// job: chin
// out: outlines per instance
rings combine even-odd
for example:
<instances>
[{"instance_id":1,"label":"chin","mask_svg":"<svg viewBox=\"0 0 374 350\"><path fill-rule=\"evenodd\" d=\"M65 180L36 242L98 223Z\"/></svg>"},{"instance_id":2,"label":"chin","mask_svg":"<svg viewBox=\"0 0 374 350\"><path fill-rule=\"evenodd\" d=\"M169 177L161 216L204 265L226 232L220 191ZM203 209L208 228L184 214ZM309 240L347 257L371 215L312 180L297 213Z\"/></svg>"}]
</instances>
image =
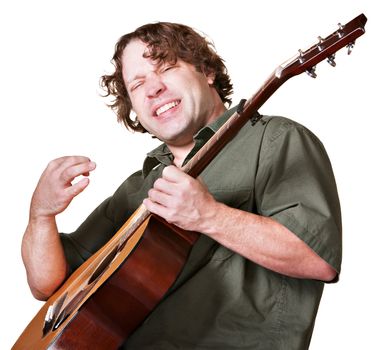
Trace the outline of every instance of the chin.
<instances>
[{"instance_id":1,"label":"chin","mask_svg":"<svg viewBox=\"0 0 374 350\"><path fill-rule=\"evenodd\" d=\"M155 135L156 137L167 144L178 146L183 146L189 143L193 142L193 138L194 134L189 130L185 128L181 128L176 130L171 130L170 129L168 133L163 132L157 133ZM166 130L167 126L165 126Z\"/></svg>"}]
</instances>

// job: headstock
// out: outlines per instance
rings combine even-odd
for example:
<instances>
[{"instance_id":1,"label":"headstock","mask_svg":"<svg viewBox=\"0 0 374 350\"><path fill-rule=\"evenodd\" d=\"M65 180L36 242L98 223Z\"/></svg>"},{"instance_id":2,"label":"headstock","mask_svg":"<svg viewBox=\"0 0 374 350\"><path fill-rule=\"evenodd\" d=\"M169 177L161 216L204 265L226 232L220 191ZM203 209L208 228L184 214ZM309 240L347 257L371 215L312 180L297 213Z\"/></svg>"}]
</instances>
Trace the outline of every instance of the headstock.
<instances>
[{"instance_id":1,"label":"headstock","mask_svg":"<svg viewBox=\"0 0 374 350\"><path fill-rule=\"evenodd\" d=\"M366 15L361 14L346 24L344 25L338 24L338 29L334 32L325 38L318 36L318 43L305 51L299 50L299 54L295 57L278 67L275 73L276 77L282 80L286 80L293 76L297 75L303 72L307 72L310 76L314 78L316 77L315 66L325 58L330 65L335 66L335 53L343 47L348 47L348 55L352 52L356 39L365 33L364 27L367 21Z\"/></svg>"}]
</instances>

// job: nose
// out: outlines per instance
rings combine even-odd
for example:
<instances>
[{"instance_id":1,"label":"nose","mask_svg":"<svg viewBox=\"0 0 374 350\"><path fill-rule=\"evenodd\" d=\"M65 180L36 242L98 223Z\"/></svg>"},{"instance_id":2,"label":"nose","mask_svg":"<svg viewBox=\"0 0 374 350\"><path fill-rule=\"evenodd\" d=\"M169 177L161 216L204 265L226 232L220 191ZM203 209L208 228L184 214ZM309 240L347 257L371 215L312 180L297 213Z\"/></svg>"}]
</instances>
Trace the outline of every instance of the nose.
<instances>
[{"instance_id":1,"label":"nose","mask_svg":"<svg viewBox=\"0 0 374 350\"><path fill-rule=\"evenodd\" d=\"M147 87L146 94L147 92L147 97L150 98L158 97L166 88L165 84L163 82L157 74L153 74L152 77L150 77L147 83Z\"/></svg>"}]
</instances>

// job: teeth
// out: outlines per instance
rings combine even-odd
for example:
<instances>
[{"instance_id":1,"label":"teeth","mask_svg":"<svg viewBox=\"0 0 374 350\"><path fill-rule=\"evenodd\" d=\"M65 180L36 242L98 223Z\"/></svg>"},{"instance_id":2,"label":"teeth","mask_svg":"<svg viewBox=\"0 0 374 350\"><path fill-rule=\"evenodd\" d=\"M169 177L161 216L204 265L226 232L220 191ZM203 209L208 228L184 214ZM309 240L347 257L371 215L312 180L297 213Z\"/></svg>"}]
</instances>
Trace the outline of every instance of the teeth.
<instances>
[{"instance_id":1,"label":"teeth","mask_svg":"<svg viewBox=\"0 0 374 350\"><path fill-rule=\"evenodd\" d=\"M156 115L158 116L163 113L172 108L178 105L179 103L178 101L174 101L169 103L168 103L164 105L156 110Z\"/></svg>"}]
</instances>

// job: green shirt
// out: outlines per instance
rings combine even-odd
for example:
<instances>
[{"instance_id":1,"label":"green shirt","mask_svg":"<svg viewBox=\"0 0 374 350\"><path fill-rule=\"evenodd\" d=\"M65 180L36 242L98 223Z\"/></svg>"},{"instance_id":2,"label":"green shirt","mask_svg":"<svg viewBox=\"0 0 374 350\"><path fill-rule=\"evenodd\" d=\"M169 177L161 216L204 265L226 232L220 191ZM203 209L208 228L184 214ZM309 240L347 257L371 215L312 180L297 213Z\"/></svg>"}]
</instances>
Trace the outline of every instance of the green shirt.
<instances>
[{"instance_id":1,"label":"green shirt","mask_svg":"<svg viewBox=\"0 0 374 350\"><path fill-rule=\"evenodd\" d=\"M124 349L150 349L154 350L181 349L272 349L307 349L324 284L320 281L290 278L266 269L224 247L203 234L194 246L185 267L166 297L126 342ZM339 272L341 263L341 222L339 201L331 165L321 142L308 129L293 121L280 117L264 117L253 126L248 122L239 133L209 165L200 175L215 199L235 208L273 218L288 228ZM109 239L140 204L165 166L172 164L173 158L167 146L163 144L148 154L142 170L135 173L126 180L113 195L101 204L73 234L61 234L67 258L72 270L77 267ZM233 112L232 108L212 124L200 130L195 137L195 147L186 159L187 162Z\"/></svg>"}]
</instances>

